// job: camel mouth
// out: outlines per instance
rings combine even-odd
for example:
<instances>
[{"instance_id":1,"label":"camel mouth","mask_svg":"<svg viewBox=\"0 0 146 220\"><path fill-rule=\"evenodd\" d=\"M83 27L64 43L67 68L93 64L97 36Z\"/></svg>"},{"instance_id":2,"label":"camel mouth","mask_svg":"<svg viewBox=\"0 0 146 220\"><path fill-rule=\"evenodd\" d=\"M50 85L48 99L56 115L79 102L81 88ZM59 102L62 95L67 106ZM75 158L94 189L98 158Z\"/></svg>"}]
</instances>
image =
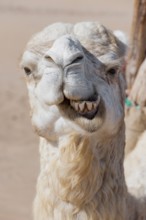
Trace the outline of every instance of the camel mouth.
<instances>
[{"instance_id":1,"label":"camel mouth","mask_svg":"<svg viewBox=\"0 0 146 220\"><path fill-rule=\"evenodd\" d=\"M87 119L90 120L94 119L97 114L98 114L100 107L101 100L100 96L97 96L97 98L93 100L90 99L86 100L70 100L66 98L64 100L60 105L61 110L70 117L72 118L73 114L74 116L75 117L82 117Z\"/></svg>"},{"instance_id":2,"label":"camel mouth","mask_svg":"<svg viewBox=\"0 0 146 220\"><path fill-rule=\"evenodd\" d=\"M84 117L91 120L92 119L94 118L98 111L98 109L100 101L100 97L99 95L95 101L78 101L70 100L70 104L72 108L73 108L76 113L77 113L82 117Z\"/></svg>"}]
</instances>

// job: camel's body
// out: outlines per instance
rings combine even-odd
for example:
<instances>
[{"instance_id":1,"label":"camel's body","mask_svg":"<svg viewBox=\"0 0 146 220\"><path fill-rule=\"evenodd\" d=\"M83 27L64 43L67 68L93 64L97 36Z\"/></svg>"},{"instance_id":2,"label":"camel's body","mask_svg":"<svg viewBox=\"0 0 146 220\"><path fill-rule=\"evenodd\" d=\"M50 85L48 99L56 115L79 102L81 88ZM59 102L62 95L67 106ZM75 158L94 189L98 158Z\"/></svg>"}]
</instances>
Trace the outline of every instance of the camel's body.
<instances>
[{"instance_id":1,"label":"camel's body","mask_svg":"<svg viewBox=\"0 0 146 220\"><path fill-rule=\"evenodd\" d=\"M102 26L94 23L80 23L74 26L69 24L56 24L47 28L33 38L28 44L22 60L22 65L27 75L27 83L32 113L32 122L36 130L41 137L40 145L41 163L41 171L38 180L34 211L35 220L139 220L146 219L146 214L143 203L128 194L125 182L123 165L125 138L124 115L124 82L122 74L124 62L125 45L120 41L108 30Z\"/></svg>"}]
</instances>

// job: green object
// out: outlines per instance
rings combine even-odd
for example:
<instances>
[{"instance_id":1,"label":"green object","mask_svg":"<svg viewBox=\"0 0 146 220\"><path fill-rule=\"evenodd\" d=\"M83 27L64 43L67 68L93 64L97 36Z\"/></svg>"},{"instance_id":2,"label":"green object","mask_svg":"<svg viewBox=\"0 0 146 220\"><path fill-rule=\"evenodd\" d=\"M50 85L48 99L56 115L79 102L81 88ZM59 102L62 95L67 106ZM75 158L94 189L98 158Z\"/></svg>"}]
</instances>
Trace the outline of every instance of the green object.
<instances>
[{"instance_id":1,"label":"green object","mask_svg":"<svg viewBox=\"0 0 146 220\"><path fill-rule=\"evenodd\" d=\"M129 108L133 106L136 106L134 107L138 110L140 110L140 105L133 105L132 101L130 99L126 98L125 101L125 105Z\"/></svg>"},{"instance_id":2,"label":"green object","mask_svg":"<svg viewBox=\"0 0 146 220\"><path fill-rule=\"evenodd\" d=\"M126 97L125 103L127 107L131 107L133 105L131 101L132 100L130 100L127 98Z\"/></svg>"}]
</instances>

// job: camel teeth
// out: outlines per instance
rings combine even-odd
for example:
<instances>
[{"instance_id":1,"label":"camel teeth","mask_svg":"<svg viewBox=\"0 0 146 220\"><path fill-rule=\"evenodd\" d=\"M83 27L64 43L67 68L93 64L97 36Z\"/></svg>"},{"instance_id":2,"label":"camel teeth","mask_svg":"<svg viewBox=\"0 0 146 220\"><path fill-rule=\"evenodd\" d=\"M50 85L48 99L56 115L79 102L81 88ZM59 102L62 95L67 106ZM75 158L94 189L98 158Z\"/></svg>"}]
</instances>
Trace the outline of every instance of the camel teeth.
<instances>
[{"instance_id":1,"label":"camel teeth","mask_svg":"<svg viewBox=\"0 0 146 220\"><path fill-rule=\"evenodd\" d=\"M98 106L100 102L100 96L98 96L98 98L96 102L97 107Z\"/></svg>"},{"instance_id":2,"label":"camel teeth","mask_svg":"<svg viewBox=\"0 0 146 220\"><path fill-rule=\"evenodd\" d=\"M92 102L86 102L87 109L90 111L93 109L93 105Z\"/></svg>"},{"instance_id":3,"label":"camel teeth","mask_svg":"<svg viewBox=\"0 0 146 220\"><path fill-rule=\"evenodd\" d=\"M93 110L97 108L97 103L95 101L93 104Z\"/></svg>"},{"instance_id":4,"label":"camel teeth","mask_svg":"<svg viewBox=\"0 0 146 220\"><path fill-rule=\"evenodd\" d=\"M82 111L84 110L85 106L85 102L83 102L79 104L79 110Z\"/></svg>"},{"instance_id":5,"label":"camel teeth","mask_svg":"<svg viewBox=\"0 0 146 220\"><path fill-rule=\"evenodd\" d=\"M74 103L74 107L76 111L79 111L80 110L79 105L79 103L75 102Z\"/></svg>"},{"instance_id":6,"label":"camel teeth","mask_svg":"<svg viewBox=\"0 0 146 220\"><path fill-rule=\"evenodd\" d=\"M74 109L75 111L84 113L87 112L93 111L96 110L96 109L98 106L100 102L100 97L99 95L97 101L92 102L90 101L84 101L78 102L80 101L72 101L71 99L70 104Z\"/></svg>"},{"instance_id":7,"label":"camel teeth","mask_svg":"<svg viewBox=\"0 0 146 220\"><path fill-rule=\"evenodd\" d=\"M74 109L75 105L75 102L71 100L70 103L70 104Z\"/></svg>"}]
</instances>

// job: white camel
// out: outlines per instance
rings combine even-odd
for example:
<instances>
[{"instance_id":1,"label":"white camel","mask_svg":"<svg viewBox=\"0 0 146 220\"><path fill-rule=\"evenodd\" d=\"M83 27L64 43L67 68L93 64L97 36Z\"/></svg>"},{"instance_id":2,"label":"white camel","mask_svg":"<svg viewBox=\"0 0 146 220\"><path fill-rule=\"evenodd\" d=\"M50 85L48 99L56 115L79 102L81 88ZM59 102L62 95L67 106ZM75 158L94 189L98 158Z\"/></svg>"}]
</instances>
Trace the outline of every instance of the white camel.
<instances>
[{"instance_id":1,"label":"white camel","mask_svg":"<svg viewBox=\"0 0 146 220\"><path fill-rule=\"evenodd\" d=\"M124 109L125 87L123 75L124 58L126 47L112 32L100 24L89 22L85 22L73 25L58 23L48 27L33 37L27 45L26 49L23 55L21 64L25 71L27 85L31 108L32 123L40 138L41 169L37 185L37 192L34 204L34 220L142 220L146 219L145 201L135 197L128 192L125 181L123 165L125 140Z\"/></svg>"}]
</instances>

